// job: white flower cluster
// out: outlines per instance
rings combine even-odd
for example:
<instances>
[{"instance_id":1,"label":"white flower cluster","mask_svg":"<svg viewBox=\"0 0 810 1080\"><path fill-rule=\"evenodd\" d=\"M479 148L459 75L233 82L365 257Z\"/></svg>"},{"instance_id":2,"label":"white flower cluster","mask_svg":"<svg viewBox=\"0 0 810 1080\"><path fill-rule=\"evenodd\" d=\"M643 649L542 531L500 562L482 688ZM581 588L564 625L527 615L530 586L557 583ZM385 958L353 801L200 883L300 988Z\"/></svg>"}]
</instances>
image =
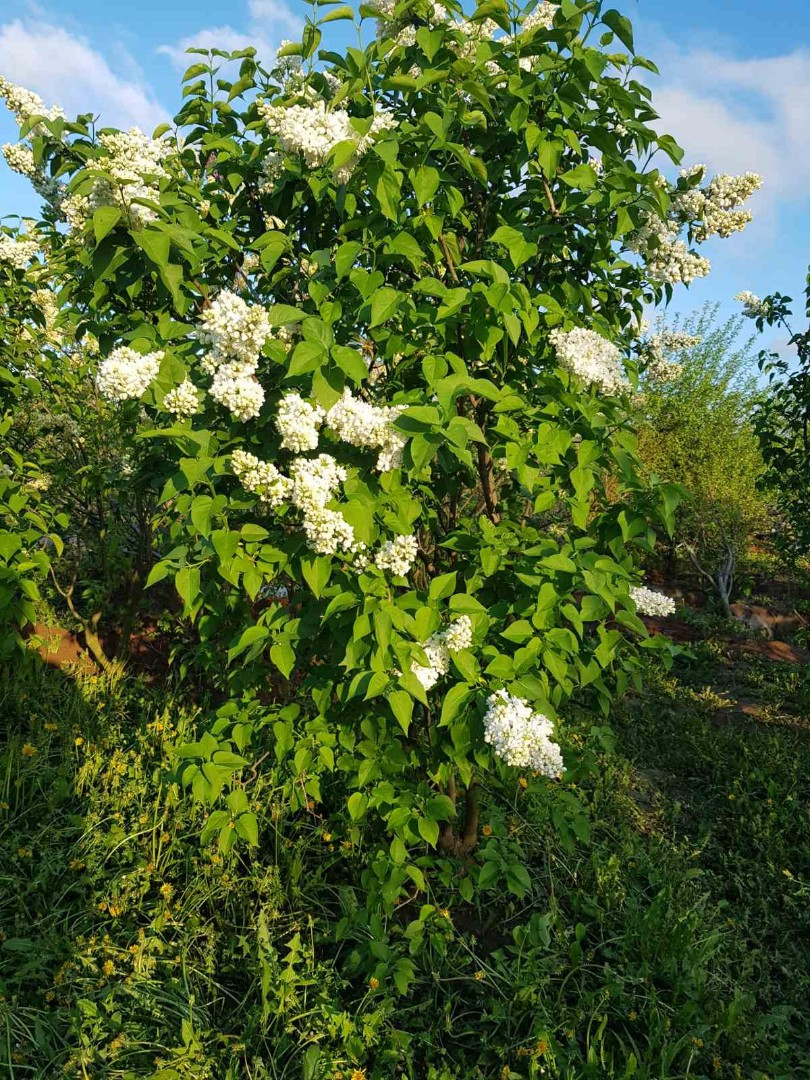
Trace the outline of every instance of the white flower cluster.
<instances>
[{"instance_id":1,"label":"white flower cluster","mask_svg":"<svg viewBox=\"0 0 810 1080\"><path fill-rule=\"evenodd\" d=\"M259 354L271 332L268 314L261 306L249 304L233 292L224 289L203 313L196 337L204 344L211 346L211 350L202 361L202 368L213 377L210 395L230 411L234 417L243 421L256 417L260 411L265 399L264 390L255 375Z\"/></svg>"},{"instance_id":2,"label":"white flower cluster","mask_svg":"<svg viewBox=\"0 0 810 1080\"><path fill-rule=\"evenodd\" d=\"M374 559L375 566L382 571L389 572L395 576L407 576L418 554L418 545L415 535L398 535L392 540L386 541L377 553Z\"/></svg>"},{"instance_id":3,"label":"white flower cluster","mask_svg":"<svg viewBox=\"0 0 810 1080\"><path fill-rule=\"evenodd\" d=\"M549 2L546 0L542 0L533 11L524 17L521 26L521 33L527 33L539 27L548 30L552 30L554 18L557 10L557 5Z\"/></svg>"},{"instance_id":4,"label":"white flower cluster","mask_svg":"<svg viewBox=\"0 0 810 1080\"><path fill-rule=\"evenodd\" d=\"M47 200L60 203L63 186L56 181L48 177L43 167L36 165L33 150L23 142L15 143L10 143L3 145L2 150L4 158L11 169L29 179L35 191Z\"/></svg>"},{"instance_id":5,"label":"white flower cluster","mask_svg":"<svg viewBox=\"0 0 810 1080\"><path fill-rule=\"evenodd\" d=\"M198 391L194 384L186 378L182 383L170 390L165 396L163 406L166 411L180 418L190 417L199 411L200 403Z\"/></svg>"},{"instance_id":6,"label":"white flower cluster","mask_svg":"<svg viewBox=\"0 0 810 1080\"><path fill-rule=\"evenodd\" d=\"M209 392L212 398L228 410L235 419L245 422L258 416L265 399L265 391L254 374L256 365L238 362L222 363L214 374Z\"/></svg>"},{"instance_id":7,"label":"white flower cluster","mask_svg":"<svg viewBox=\"0 0 810 1080\"><path fill-rule=\"evenodd\" d=\"M628 248L643 257L647 273L652 281L663 284L689 284L695 279L707 276L712 268L709 260L690 250L679 236L681 225L674 221L665 221L653 214L644 214L640 227L628 238Z\"/></svg>"},{"instance_id":8,"label":"white flower cluster","mask_svg":"<svg viewBox=\"0 0 810 1080\"><path fill-rule=\"evenodd\" d=\"M411 669L426 691L430 690L443 675L449 670L451 654L469 648L472 643L472 624L468 615L462 615L444 630L434 634L422 646L430 664L426 667L415 660L412 664Z\"/></svg>"},{"instance_id":9,"label":"white flower cluster","mask_svg":"<svg viewBox=\"0 0 810 1080\"><path fill-rule=\"evenodd\" d=\"M331 500L346 477L346 471L330 455L322 454L313 459L297 458L290 465L290 477L286 477L271 463L263 461L248 452L237 450L231 456L232 469L245 489L258 495L261 503L273 510L289 503L301 512L303 528L309 547L317 553L325 555L335 554L339 550L350 553L362 551L365 545L355 539L353 528L339 512L328 508L327 503Z\"/></svg>"},{"instance_id":10,"label":"white flower cluster","mask_svg":"<svg viewBox=\"0 0 810 1080\"><path fill-rule=\"evenodd\" d=\"M284 396L279 404L276 419L276 428L282 437L281 448L298 453L316 448L319 440L319 429L326 413L320 406L311 404L305 401L296 392Z\"/></svg>"},{"instance_id":11,"label":"white flower cluster","mask_svg":"<svg viewBox=\"0 0 810 1080\"><path fill-rule=\"evenodd\" d=\"M14 114L17 124L21 126L34 116L39 116L52 121L65 115L63 110L56 106L48 108L38 95L24 87L14 84L0 75L0 98L5 99L8 109ZM34 134L41 134L40 125L33 129Z\"/></svg>"},{"instance_id":12,"label":"white flower cluster","mask_svg":"<svg viewBox=\"0 0 810 1080\"><path fill-rule=\"evenodd\" d=\"M683 191L675 191L672 196L672 208L681 223L697 223L694 232L695 240L700 243L715 235L724 238L744 229L753 217L750 211L739 209L762 184L762 179L757 173L749 172L741 175L719 174L713 177L705 188L693 187ZM681 171L681 177L686 180L705 175L705 165L697 165Z\"/></svg>"},{"instance_id":13,"label":"white flower cluster","mask_svg":"<svg viewBox=\"0 0 810 1080\"><path fill-rule=\"evenodd\" d=\"M101 169L113 178L96 177L89 195L67 195L60 204L68 223L75 229L83 229L97 208L107 206L117 206L126 213L132 226L138 229L157 218L157 212L135 200L144 199L156 203L159 198L159 179L167 175L163 162L171 151L170 143L150 138L134 126L129 132L116 132L100 134L98 144L106 151L106 155L89 163L88 167Z\"/></svg>"},{"instance_id":14,"label":"white flower cluster","mask_svg":"<svg viewBox=\"0 0 810 1080\"><path fill-rule=\"evenodd\" d=\"M668 353L681 352L699 345L702 338L678 330L665 330L649 337L642 347L642 357L646 361L645 376L659 383L672 382L681 375L682 365L668 357Z\"/></svg>"},{"instance_id":15,"label":"white flower cluster","mask_svg":"<svg viewBox=\"0 0 810 1080\"><path fill-rule=\"evenodd\" d=\"M350 141L355 143L356 149L350 160L338 168L335 175L339 183L346 183L358 161L372 145L376 136L382 132L397 126L395 118L388 112L381 110L375 113L369 131L362 138L352 125L347 111L343 109L331 109L320 99L309 105L271 105L262 101L259 107L269 132L277 136L279 144L286 153L300 155L308 166L314 168L324 164L332 150L341 142Z\"/></svg>"},{"instance_id":16,"label":"white flower cluster","mask_svg":"<svg viewBox=\"0 0 810 1080\"><path fill-rule=\"evenodd\" d=\"M542 714L534 712L528 702L502 689L489 696L484 721L485 742L493 746L495 753L511 766L528 769L550 778L557 778L563 770L563 761L559 745L552 740L553 728L552 722Z\"/></svg>"},{"instance_id":17,"label":"white flower cluster","mask_svg":"<svg viewBox=\"0 0 810 1080\"><path fill-rule=\"evenodd\" d=\"M289 478L282 475L272 463L265 462L248 452L236 449L231 456L231 464L234 472L245 490L258 495L260 502L273 509L277 509L291 499L293 483Z\"/></svg>"},{"instance_id":18,"label":"white flower cluster","mask_svg":"<svg viewBox=\"0 0 810 1080\"><path fill-rule=\"evenodd\" d=\"M549 336L556 353L558 361L562 367L589 383L594 383L607 393L620 393L626 386L626 381L621 364L621 354L618 347L594 331L584 328L575 328L567 332L556 327Z\"/></svg>"},{"instance_id":19,"label":"white flower cluster","mask_svg":"<svg viewBox=\"0 0 810 1080\"><path fill-rule=\"evenodd\" d=\"M203 312L200 326L197 330L197 337L202 343L211 346L217 358L212 361L214 370L223 362L237 360L247 363L253 363L271 333L267 312L259 306L248 304L243 298L225 289Z\"/></svg>"},{"instance_id":20,"label":"white flower cluster","mask_svg":"<svg viewBox=\"0 0 810 1080\"><path fill-rule=\"evenodd\" d=\"M668 188L671 200L668 217L665 221L652 214L645 215L638 230L628 240L628 247L644 257L647 272L652 280L660 283L687 284L699 277L705 277L711 270L709 261L689 249L680 237L681 229L688 227L695 242L700 244L713 236L725 238L745 228L752 218L751 212L739 208L762 184L762 178L757 174L751 172L738 176L718 174L704 187L692 186L680 189L676 186L670 187L662 177L662 186ZM681 180L687 181L704 178L706 165L696 165L680 171Z\"/></svg>"},{"instance_id":21,"label":"white flower cluster","mask_svg":"<svg viewBox=\"0 0 810 1080\"><path fill-rule=\"evenodd\" d=\"M326 415L325 423L341 440L354 446L371 448L379 450L376 467L379 472L386 472L401 467L406 437L393 427L393 421L408 407L403 405L376 406L352 395L348 387L336 404L330 408Z\"/></svg>"},{"instance_id":22,"label":"white flower cluster","mask_svg":"<svg viewBox=\"0 0 810 1080\"><path fill-rule=\"evenodd\" d=\"M0 234L0 262L6 262L13 268L17 270L24 270L40 249L40 243L36 236L21 234L15 237L5 234Z\"/></svg>"},{"instance_id":23,"label":"white flower cluster","mask_svg":"<svg viewBox=\"0 0 810 1080\"><path fill-rule=\"evenodd\" d=\"M650 616L657 616L661 617L673 614L676 608L675 600L665 594L644 586L635 586L630 588L630 596L636 606L638 613Z\"/></svg>"},{"instance_id":24,"label":"white flower cluster","mask_svg":"<svg viewBox=\"0 0 810 1080\"><path fill-rule=\"evenodd\" d=\"M96 377L96 383L99 393L109 401L117 402L139 398L158 375L163 353L159 351L142 354L127 346L121 346L112 351L108 357L100 363Z\"/></svg>"},{"instance_id":25,"label":"white flower cluster","mask_svg":"<svg viewBox=\"0 0 810 1080\"><path fill-rule=\"evenodd\" d=\"M767 318L771 313L771 307L769 303L751 292L746 290L735 295L734 299L744 304L742 313L745 317L754 319L761 318Z\"/></svg>"}]
</instances>

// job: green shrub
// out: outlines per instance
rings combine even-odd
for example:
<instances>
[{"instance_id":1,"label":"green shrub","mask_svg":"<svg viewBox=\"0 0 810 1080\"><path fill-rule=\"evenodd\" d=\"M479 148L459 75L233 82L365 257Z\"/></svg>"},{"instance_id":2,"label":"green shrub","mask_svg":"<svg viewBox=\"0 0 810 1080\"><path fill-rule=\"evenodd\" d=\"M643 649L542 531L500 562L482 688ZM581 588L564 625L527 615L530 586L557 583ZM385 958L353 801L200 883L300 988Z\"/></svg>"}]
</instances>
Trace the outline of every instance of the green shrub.
<instances>
[{"instance_id":1,"label":"green shrub","mask_svg":"<svg viewBox=\"0 0 810 1080\"><path fill-rule=\"evenodd\" d=\"M646 473L667 482L680 484L685 494L675 516L675 528L669 542L671 556L681 544L690 553L701 573L708 577L726 608L733 584L733 575L758 532L767 528L771 519L766 496L760 489L765 467L751 418L760 395L750 341L737 344L743 322L736 318L718 326L715 308L706 308L674 331L658 330L664 345L664 379L656 377L655 364L643 384L639 446ZM682 335L687 347L675 350L665 347L669 339L678 344ZM724 568L732 580L723 581Z\"/></svg>"}]
</instances>

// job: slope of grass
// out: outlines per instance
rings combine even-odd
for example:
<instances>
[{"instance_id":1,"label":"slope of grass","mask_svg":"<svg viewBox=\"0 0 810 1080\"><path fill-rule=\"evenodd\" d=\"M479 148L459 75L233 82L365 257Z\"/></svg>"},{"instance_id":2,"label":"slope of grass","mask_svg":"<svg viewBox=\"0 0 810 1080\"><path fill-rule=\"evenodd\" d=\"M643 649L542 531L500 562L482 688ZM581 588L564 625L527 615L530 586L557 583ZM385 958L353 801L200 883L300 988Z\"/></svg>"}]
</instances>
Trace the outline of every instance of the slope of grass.
<instances>
[{"instance_id":1,"label":"slope of grass","mask_svg":"<svg viewBox=\"0 0 810 1080\"><path fill-rule=\"evenodd\" d=\"M0 683L0 934L0 1075L11 1077L172 1078L430 1078L599 1078L784 1080L810 1074L810 1035L802 1009L810 994L808 951L808 773L810 746L807 670L748 659L732 666L710 642L669 675L652 672L643 696L626 700L607 731L591 735L592 718L582 712L568 726L572 744L600 746L553 792L516 781L513 790L488 793L481 845L518 853L529 871L532 891L523 901L495 890L480 907L458 903L452 890L436 887L421 923L422 949L414 952L415 980L407 993L352 966L351 946L335 939L335 927L356 911L361 853L314 812L291 820L260 771L248 785L263 823L258 852L225 856L199 842L202 812L185 801L169 777L174 743L190 738L204 706L190 706L183 690L150 689L132 676L115 684L34 667L7 672ZM763 708L755 721L728 704L756 700ZM407 949L407 919L390 928Z\"/></svg>"}]
</instances>

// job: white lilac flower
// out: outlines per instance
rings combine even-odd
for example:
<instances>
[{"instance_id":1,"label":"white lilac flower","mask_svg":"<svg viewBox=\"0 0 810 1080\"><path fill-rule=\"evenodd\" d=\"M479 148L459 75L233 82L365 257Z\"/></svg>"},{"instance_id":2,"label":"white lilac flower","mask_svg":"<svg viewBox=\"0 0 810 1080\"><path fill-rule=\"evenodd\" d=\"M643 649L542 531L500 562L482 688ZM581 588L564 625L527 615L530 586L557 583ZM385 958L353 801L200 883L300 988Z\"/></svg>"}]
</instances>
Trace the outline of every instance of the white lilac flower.
<instances>
[{"instance_id":1,"label":"white lilac flower","mask_svg":"<svg viewBox=\"0 0 810 1080\"><path fill-rule=\"evenodd\" d=\"M258 416L265 399L265 391L253 373L254 366L235 362L222 364L213 376L210 394L215 401L223 406L236 418L244 422Z\"/></svg>"},{"instance_id":2,"label":"white lilac flower","mask_svg":"<svg viewBox=\"0 0 810 1080\"><path fill-rule=\"evenodd\" d=\"M745 228L752 218L750 211L739 208L762 184L761 176L751 172L738 176L718 174L704 187L698 186L705 174L705 165L700 164L681 170L681 179L690 186L670 186L662 176L658 178L659 185L670 192L670 208L664 220L652 213L643 214L638 230L628 238L628 248L642 256L648 275L652 281L664 284L688 284L696 278L706 276L711 268L708 260L689 249L679 235L686 227L695 243L701 243L713 236L726 237Z\"/></svg>"},{"instance_id":3,"label":"white lilac flower","mask_svg":"<svg viewBox=\"0 0 810 1080\"><path fill-rule=\"evenodd\" d=\"M219 365L226 359L237 360L247 363L255 363L260 352L272 332L267 313L261 306L248 304L245 300L229 290L223 290L202 314L196 337L203 343L210 346Z\"/></svg>"},{"instance_id":4,"label":"white lilac flower","mask_svg":"<svg viewBox=\"0 0 810 1080\"><path fill-rule=\"evenodd\" d=\"M200 404L198 390L190 380L186 379L167 393L164 398L163 406L165 410L181 418L190 417L199 411Z\"/></svg>"},{"instance_id":5,"label":"white lilac flower","mask_svg":"<svg viewBox=\"0 0 810 1080\"><path fill-rule=\"evenodd\" d=\"M495 753L511 766L538 772L549 778L559 777L563 769L563 761L559 745L552 740L553 728L552 722L542 714L534 712L528 702L501 689L487 698L487 708L484 718L484 737L486 742L493 746Z\"/></svg>"},{"instance_id":6,"label":"white lilac flower","mask_svg":"<svg viewBox=\"0 0 810 1080\"><path fill-rule=\"evenodd\" d=\"M678 330L664 330L659 333L652 335L643 343L641 355L645 362L644 373L648 378L660 383L671 382L678 378L682 371L682 364L669 358L668 354L682 352L695 347L701 342L701 337Z\"/></svg>"},{"instance_id":7,"label":"white lilac flower","mask_svg":"<svg viewBox=\"0 0 810 1080\"><path fill-rule=\"evenodd\" d=\"M709 260L689 250L684 241L677 238L681 227L677 222L661 220L656 214L643 214L640 226L628 239L628 248L643 257L647 274L652 281L663 284L689 284L695 279L707 276L712 268Z\"/></svg>"},{"instance_id":8,"label":"white lilac flower","mask_svg":"<svg viewBox=\"0 0 810 1080\"><path fill-rule=\"evenodd\" d=\"M286 153L300 155L309 167L314 168L325 164L329 155L338 144L348 141L355 143L356 149L351 159L337 170L336 176L340 183L347 181L357 162L372 145L376 136L398 125L391 113L381 110L375 113L369 131L362 137L353 126L348 111L339 108L331 109L320 99L309 105L271 105L262 101L258 107L269 132L277 137L279 145Z\"/></svg>"},{"instance_id":9,"label":"white lilac flower","mask_svg":"<svg viewBox=\"0 0 810 1080\"><path fill-rule=\"evenodd\" d=\"M469 648L472 643L472 624L469 616L462 615L447 628L432 635L422 647L429 661L428 667L415 660L412 664L411 669L426 690L430 690L449 669L451 654Z\"/></svg>"},{"instance_id":10,"label":"white lilac flower","mask_svg":"<svg viewBox=\"0 0 810 1080\"><path fill-rule=\"evenodd\" d=\"M21 234L15 237L5 234L0 234L0 262L5 262L17 270L25 270L29 263L40 250L40 241L36 236Z\"/></svg>"},{"instance_id":11,"label":"white lilac flower","mask_svg":"<svg viewBox=\"0 0 810 1080\"><path fill-rule=\"evenodd\" d=\"M231 467L245 490L258 496L261 503L273 509L278 508L291 500L294 482L282 475L272 463L263 461L254 455L242 450L234 450L231 456Z\"/></svg>"},{"instance_id":12,"label":"white lilac flower","mask_svg":"<svg viewBox=\"0 0 810 1080\"><path fill-rule=\"evenodd\" d=\"M626 386L626 380L620 362L622 356L618 347L594 331L584 328L575 328L567 332L556 327L549 335L560 366L589 383L594 383L607 393L620 393Z\"/></svg>"},{"instance_id":13,"label":"white lilac flower","mask_svg":"<svg viewBox=\"0 0 810 1080\"><path fill-rule=\"evenodd\" d=\"M35 164L33 150L24 143L9 144L2 146L3 155L9 167L14 171L26 177L30 180L35 191L48 201L60 202L63 185L48 177L44 168Z\"/></svg>"},{"instance_id":14,"label":"white lilac flower","mask_svg":"<svg viewBox=\"0 0 810 1080\"><path fill-rule=\"evenodd\" d=\"M694 237L699 244L714 235L726 238L736 232L742 231L752 218L751 211L738 209L757 190L762 186L762 178L757 174L751 172L738 176L719 174L713 177L705 188L691 187L684 191L673 191L672 196L672 210L682 223L694 223ZM698 165L681 171L681 177L687 181L696 176L702 179L705 173L705 165Z\"/></svg>"},{"instance_id":15,"label":"white lilac flower","mask_svg":"<svg viewBox=\"0 0 810 1080\"><path fill-rule=\"evenodd\" d=\"M545 0L541 0L534 10L524 17L519 30L523 33L527 33L539 27L548 30L552 29L554 18L558 6Z\"/></svg>"},{"instance_id":16,"label":"white lilac flower","mask_svg":"<svg viewBox=\"0 0 810 1080\"><path fill-rule=\"evenodd\" d=\"M389 572L396 576L407 576L418 554L418 545L415 535L399 535L392 540L386 541L374 557L374 564L380 570Z\"/></svg>"},{"instance_id":17,"label":"white lilac flower","mask_svg":"<svg viewBox=\"0 0 810 1080\"><path fill-rule=\"evenodd\" d=\"M157 218L157 212L150 206L143 205L139 200L159 202L159 180L168 175L163 163L171 150L171 145L167 142L150 138L137 128L132 128L127 132L102 133L98 138L99 145L106 151L105 155L88 163L88 168L97 168L109 174L111 178L96 177L88 195L69 194L61 201L61 208L71 228L82 229L92 217L96 209L106 206L118 207L127 213L131 227L140 228Z\"/></svg>"},{"instance_id":18,"label":"white lilac flower","mask_svg":"<svg viewBox=\"0 0 810 1080\"><path fill-rule=\"evenodd\" d=\"M320 407L304 401L297 393L291 393L284 396L279 403L276 419L276 427L282 438L280 447L297 453L318 448L319 430L326 412Z\"/></svg>"},{"instance_id":19,"label":"white lilac flower","mask_svg":"<svg viewBox=\"0 0 810 1080\"><path fill-rule=\"evenodd\" d=\"M96 383L99 393L108 400L115 402L139 398L158 375L163 353L159 351L142 354L127 346L121 346L112 351L108 357L100 363L96 377Z\"/></svg>"},{"instance_id":20,"label":"white lilac flower","mask_svg":"<svg viewBox=\"0 0 810 1080\"><path fill-rule=\"evenodd\" d=\"M303 527L309 547L318 554L325 555L335 554L339 550L351 553L363 546L356 541L353 528L339 512L323 507L315 507L306 510L303 519Z\"/></svg>"},{"instance_id":21,"label":"white lilac flower","mask_svg":"<svg viewBox=\"0 0 810 1080\"><path fill-rule=\"evenodd\" d=\"M314 458L297 458L291 462L289 470L294 484L292 499L293 503L306 514L318 509L323 509L347 477L346 471L331 455L321 454Z\"/></svg>"},{"instance_id":22,"label":"white lilac flower","mask_svg":"<svg viewBox=\"0 0 810 1080\"><path fill-rule=\"evenodd\" d=\"M406 437L393 427L393 422L408 406L377 406L353 396L349 389L345 389L341 399L327 411L325 422L328 428L334 432L340 440L355 446L375 449L379 451L376 467L379 472L386 472L401 466L403 452L406 442Z\"/></svg>"},{"instance_id":23,"label":"white lilac flower","mask_svg":"<svg viewBox=\"0 0 810 1080\"><path fill-rule=\"evenodd\" d=\"M412 671L426 691L432 689L436 682L448 672L450 663L450 653L440 635L435 635L422 646L428 661L427 667L414 660L411 666Z\"/></svg>"},{"instance_id":24,"label":"white lilac flower","mask_svg":"<svg viewBox=\"0 0 810 1080\"><path fill-rule=\"evenodd\" d=\"M24 87L12 83L0 75L0 97L5 100L8 108L14 115L17 124L21 126L34 116L39 116L52 121L64 116L63 110L56 106L48 108L38 95ZM38 124L34 131L36 135L44 132Z\"/></svg>"},{"instance_id":25,"label":"white lilac flower","mask_svg":"<svg viewBox=\"0 0 810 1080\"><path fill-rule=\"evenodd\" d=\"M675 600L665 594L644 586L635 586L630 588L630 595L636 607L638 613L650 616L667 616L673 614L676 608Z\"/></svg>"},{"instance_id":26,"label":"white lilac flower","mask_svg":"<svg viewBox=\"0 0 810 1080\"><path fill-rule=\"evenodd\" d=\"M752 292L745 290L735 295L734 299L744 304L742 313L745 317L754 319L761 318L767 318L771 313L771 306L767 301L762 299Z\"/></svg>"}]
</instances>

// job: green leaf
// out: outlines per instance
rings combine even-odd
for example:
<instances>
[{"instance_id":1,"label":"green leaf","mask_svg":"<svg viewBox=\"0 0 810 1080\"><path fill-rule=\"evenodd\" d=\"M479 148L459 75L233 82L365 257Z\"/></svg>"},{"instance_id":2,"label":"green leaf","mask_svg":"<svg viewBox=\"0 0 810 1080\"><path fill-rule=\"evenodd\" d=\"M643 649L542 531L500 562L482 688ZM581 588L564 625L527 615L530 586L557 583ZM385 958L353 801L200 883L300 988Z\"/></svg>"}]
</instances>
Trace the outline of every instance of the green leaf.
<instances>
[{"instance_id":1,"label":"green leaf","mask_svg":"<svg viewBox=\"0 0 810 1080\"><path fill-rule=\"evenodd\" d=\"M108 235L121 219L122 213L119 208L110 206L102 206L95 210L93 217L93 228L96 241L100 242L104 237Z\"/></svg>"},{"instance_id":2,"label":"green leaf","mask_svg":"<svg viewBox=\"0 0 810 1080\"><path fill-rule=\"evenodd\" d=\"M436 600L450 596L455 592L457 576L457 572L450 572L436 577L431 580L429 588L429 599Z\"/></svg>"},{"instance_id":3,"label":"green leaf","mask_svg":"<svg viewBox=\"0 0 810 1080\"><path fill-rule=\"evenodd\" d=\"M152 262L165 269L169 261L170 241L169 237L165 232L149 228L138 230L131 230L131 234L134 240Z\"/></svg>"},{"instance_id":4,"label":"green leaf","mask_svg":"<svg viewBox=\"0 0 810 1080\"><path fill-rule=\"evenodd\" d=\"M437 169L424 165L410 171L409 176L410 181L420 206L430 202L438 189L440 181L440 175Z\"/></svg>"},{"instance_id":5,"label":"green leaf","mask_svg":"<svg viewBox=\"0 0 810 1080\"><path fill-rule=\"evenodd\" d=\"M387 286L383 286L375 290L371 298L371 319L368 326L372 328L384 322L392 316L404 298L404 294L397 290Z\"/></svg>"},{"instance_id":6,"label":"green leaf","mask_svg":"<svg viewBox=\"0 0 810 1080\"><path fill-rule=\"evenodd\" d=\"M185 566L179 570L175 577L175 586L179 595L184 602L186 609L192 608L199 594L200 582L200 572L198 567L194 566Z\"/></svg>"},{"instance_id":7,"label":"green leaf","mask_svg":"<svg viewBox=\"0 0 810 1080\"><path fill-rule=\"evenodd\" d=\"M210 495L204 494L196 495L192 503L190 512L191 520L195 527L202 535L207 536L211 530L212 509L214 500Z\"/></svg>"},{"instance_id":8,"label":"green leaf","mask_svg":"<svg viewBox=\"0 0 810 1080\"><path fill-rule=\"evenodd\" d=\"M362 792L355 792L348 798L348 811L353 822L361 819L365 813L368 803L368 798L366 794Z\"/></svg>"},{"instance_id":9,"label":"green leaf","mask_svg":"<svg viewBox=\"0 0 810 1080\"><path fill-rule=\"evenodd\" d=\"M438 841L439 833L439 826L437 822L425 817L419 817L417 827L420 835L430 846L435 848Z\"/></svg>"},{"instance_id":10,"label":"green leaf","mask_svg":"<svg viewBox=\"0 0 810 1080\"><path fill-rule=\"evenodd\" d=\"M273 645L270 650L270 657L272 661L285 678L289 678L295 663L295 653L291 645L287 642L282 641Z\"/></svg>"},{"instance_id":11,"label":"green leaf","mask_svg":"<svg viewBox=\"0 0 810 1080\"><path fill-rule=\"evenodd\" d=\"M583 163L562 174L559 179L567 185L571 187L587 191L593 189L596 185L598 178L596 171L592 166Z\"/></svg>"},{"instance_id":12,"label":"green leaf","mask_svg":"<svg viewBox=\"0 0 810 1080\"><path fill-rule=\"evenodd\" d=\"M255 812L245 812L238 817L235 822L236 833L251 846L258 846L259 838L257 818Z\"/></svg>"},{"instance_id":13,"label":"green leaf","mask_svg":"<svg viewBox=\"0 0 810 1080\"><path fill-rule=\"evenodd\" d=\"M632 26L630 20L615 9L611 9L601 15L602 22L610 28L624 45L633 53L634 51L634 42Z\"/></svg>"},{"instance_id":14,"label":"green leaf","mask_svg":"<svg viewBox=\"0 0 810 1080\"><path fill-rule=\"evenodd\" d=\"M411 721L414 702L410 695L406 691L400 690L395 690L388 694L388 702L394 715L401 727L407 737Z\"/></svg>"},{"instance_id":15,"label":"green leaf","mask_svg":"<svg viewBox=\"0 0 810 1080\"><path fill-rule=\"evenodd\" d=\"M250 646L263 641L269 637L269 631L265 625L253 625L245 629L236 642L228 651L228 661L229 663L244 652Z\"/></svg>"},{"instance_id":16,"label":"green leaf","mask_svg":"<svg viewBox=\"0 0 810 1080\"><path fill-rule=\"evenodd\" d=\"M330 557L323 556L312 559L301 559L301 568L303 576L316 598L320 598L330 578L332 570L332 561Z\"/></svg>"},{"instance_id":17,"label":"green leaf","mask_svg":"<svg viewBox=\"0 0 810 1080\"><path fill-rule=\"evenodd\" d=\"M343 279L356 262L358 256L362 250L362 243L355 241L352 241L341 244L334 257L334 264L338 281Z\"/></svg>"},{"instance_id":18,"label":"green leaf","mask_svg":"<svg viewBox=\"0 0 810 1080\"><path fill-rule=\"evenodd\" d=\"M445 694L442 704L439 726L448 726L463 713L467 705L472 699L474 695L474 691L464 683L457 683Z\"/></svg>"},{"instance_id":19,"label":"green leaf","mask_svg":"<svg viewBox=\"0 0 810 1080\"><path fill-rule=\"evenodd\" d=\"M352 21L355 16L353 9L348 5L343 5L331 11L331 12L319 20L319 25L341 20L347 20Z\"/></svg>"}]
</instances>

